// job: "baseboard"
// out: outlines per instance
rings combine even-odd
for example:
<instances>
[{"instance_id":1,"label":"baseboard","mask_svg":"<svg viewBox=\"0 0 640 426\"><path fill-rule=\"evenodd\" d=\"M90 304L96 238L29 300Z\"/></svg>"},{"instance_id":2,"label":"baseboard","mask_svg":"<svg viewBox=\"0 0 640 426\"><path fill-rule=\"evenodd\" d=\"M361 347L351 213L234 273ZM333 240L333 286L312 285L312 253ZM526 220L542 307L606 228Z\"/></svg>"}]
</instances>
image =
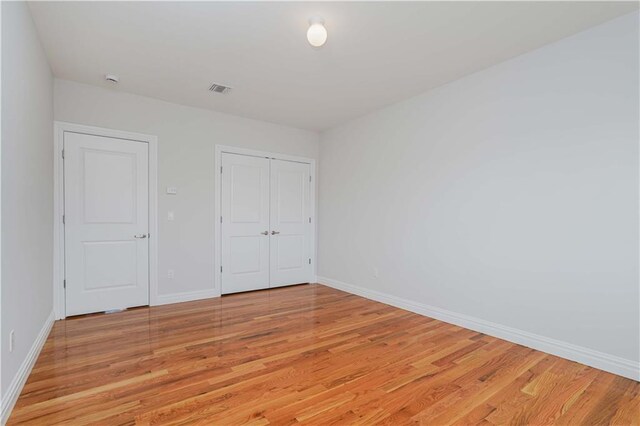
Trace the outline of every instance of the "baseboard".
<instances>
[{"instance_id":1,"label":"baseboard","mask_svg":"<svg viewBox=\"0 0 640 426\"><path fill-rule=\"evenodd\" d=\"M318 276L318 283L396 307L489 335L586 365L635 380L640 382L640 364L637 362L554 339L462 314L435 307L346 283L326 277Z\"/></svg>"},{"instance_id":2,"label":"baseboard","mask_svg":"<svg viewBox=\"0 0 640 426\"><path fill-rule=\"evenodd\" d=\"M12 410L35 363L54 323L54 313L51 312L44 324L21 365L18 371L10 383L5 395L3 394L1 411L0 424L4 424L7 422Z\"/></svg>"},{"instance_id":3,"label":"baseboard","mask_svg":"<svg viewBox=\"0 0 640 426\"><path fill-rule=\"evenodd\" d=\"M213 289L209 289L205 290L201 290L188 292L177 293L162 295L158 295L156 301L153 305L160 305L184 302L204 299L216 297L219 297L220 295L218 291Z\"/></svg>"}]
</instances>

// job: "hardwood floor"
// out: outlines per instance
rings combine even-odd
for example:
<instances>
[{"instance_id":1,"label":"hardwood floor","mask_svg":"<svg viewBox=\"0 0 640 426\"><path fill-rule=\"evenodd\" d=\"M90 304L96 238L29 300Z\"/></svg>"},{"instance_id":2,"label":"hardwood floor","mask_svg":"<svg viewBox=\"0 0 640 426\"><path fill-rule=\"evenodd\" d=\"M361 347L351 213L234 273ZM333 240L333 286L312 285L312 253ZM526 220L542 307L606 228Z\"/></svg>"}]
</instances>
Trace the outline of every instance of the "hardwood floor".
<instances>
[{"instance_id":1,"label":"hardwood floor","mask_svg":"<svg viewBox=\"0 0 640 426\"><path fill-rule=\"evenodd\" d=\"M221 425L256 424L409 424L439 425L496 424L632 425L640 423L640 383L511 343L319 285L304 285L164 306L131 310L117 314L89 316L57 321L10 418L9 424L194 424Z\"/></svg>"}]
</instances>

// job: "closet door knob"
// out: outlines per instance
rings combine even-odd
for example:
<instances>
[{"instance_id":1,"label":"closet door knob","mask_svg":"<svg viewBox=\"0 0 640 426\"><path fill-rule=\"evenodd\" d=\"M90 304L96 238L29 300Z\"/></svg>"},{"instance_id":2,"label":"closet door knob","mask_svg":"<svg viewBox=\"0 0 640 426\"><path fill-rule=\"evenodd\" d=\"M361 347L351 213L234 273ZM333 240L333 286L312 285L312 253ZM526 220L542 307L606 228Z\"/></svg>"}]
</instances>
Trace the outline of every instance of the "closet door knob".
<instances>
[{"instance_id":1,"label":"closet door knob","mask_svg":"<svg viewBox=\"0 0 640 426\"><path fill-rule=\"evenodd\" d=\"M272 230L271 235L276 235L281 233L277 231L273 231Z\"/></svg>"},{"instance_id":2,"label":"closet door knob","mask_svg":"<svg viewBox=\"0 0 640 426\"><path fill-rule=\"evenodd\" d=\"M265 231L260 234L264 235L268 235L270 233L267 231Z\"/></svg>"}]
</instances>

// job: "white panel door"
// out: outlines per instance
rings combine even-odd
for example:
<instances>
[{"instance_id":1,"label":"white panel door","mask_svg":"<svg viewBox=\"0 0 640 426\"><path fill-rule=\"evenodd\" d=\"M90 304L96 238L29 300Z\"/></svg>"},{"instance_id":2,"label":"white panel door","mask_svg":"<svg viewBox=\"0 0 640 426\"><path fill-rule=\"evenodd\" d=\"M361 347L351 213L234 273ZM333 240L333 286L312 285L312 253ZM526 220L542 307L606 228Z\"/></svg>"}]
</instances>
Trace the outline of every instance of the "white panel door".
<instances>
[{"instance_id":1,"label":"white panel door","mask_svg":"<svg viewBox=\"0 0 640 426\"><path fill-rule=\"evenodd\" d=\"M270 287L276 287L307 282L311 281L310 246L311 227L310 220L310 168L309 164L273 159L271 163L271 202L270 267Z\"/></svg>"},{"instance_id":2,"label":"white panel door","mask_svg":"<svg viewBox=\"0 0 640 426\"><path fill-rule=\"evenodd\" d=\"M66 302L66 315L75 315L145 305L149 304L149 272L148 219L148 144L144 143L113 138L65 132L64 138L65 256Z\"/></svg>"},{"instance_id":3,"label":"white panel door","mask_svg":"<svg viewBox=\"0 0 640 426\"><path fill-rule=\"evenodd\" d=\"M222 222L221 226L222 238L222 294L269 288L269 159L225 153L222 156Z\"/></svg>"}]
</instances>

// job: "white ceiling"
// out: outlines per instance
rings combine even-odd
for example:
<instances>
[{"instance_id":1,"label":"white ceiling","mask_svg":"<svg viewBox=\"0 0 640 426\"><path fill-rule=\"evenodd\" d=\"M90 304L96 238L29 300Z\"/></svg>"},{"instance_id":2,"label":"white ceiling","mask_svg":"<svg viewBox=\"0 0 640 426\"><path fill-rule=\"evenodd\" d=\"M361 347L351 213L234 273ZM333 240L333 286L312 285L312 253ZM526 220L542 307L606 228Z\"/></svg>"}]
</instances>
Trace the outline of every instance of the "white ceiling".
<instances>
[{"instance_id":1,"label":"white ceiling","mask_svg":"<svg viewBox=\"0 0 640 426\"><path fill-rule=\"evenodd\" d=\"M120 76L119 90L179 103L312 130L322 130L513 57L638 8L638 3L592 2L298 2L37 2L29 5L56 77L97 85L107 85L103 75L111 72ZM327 44L318 50L306 42L307 19L313 16L324 17L329 35ZM230 85L235 89L228 95L209 93L208 88L212 82Z\"/></svg>"}]
</instances>

